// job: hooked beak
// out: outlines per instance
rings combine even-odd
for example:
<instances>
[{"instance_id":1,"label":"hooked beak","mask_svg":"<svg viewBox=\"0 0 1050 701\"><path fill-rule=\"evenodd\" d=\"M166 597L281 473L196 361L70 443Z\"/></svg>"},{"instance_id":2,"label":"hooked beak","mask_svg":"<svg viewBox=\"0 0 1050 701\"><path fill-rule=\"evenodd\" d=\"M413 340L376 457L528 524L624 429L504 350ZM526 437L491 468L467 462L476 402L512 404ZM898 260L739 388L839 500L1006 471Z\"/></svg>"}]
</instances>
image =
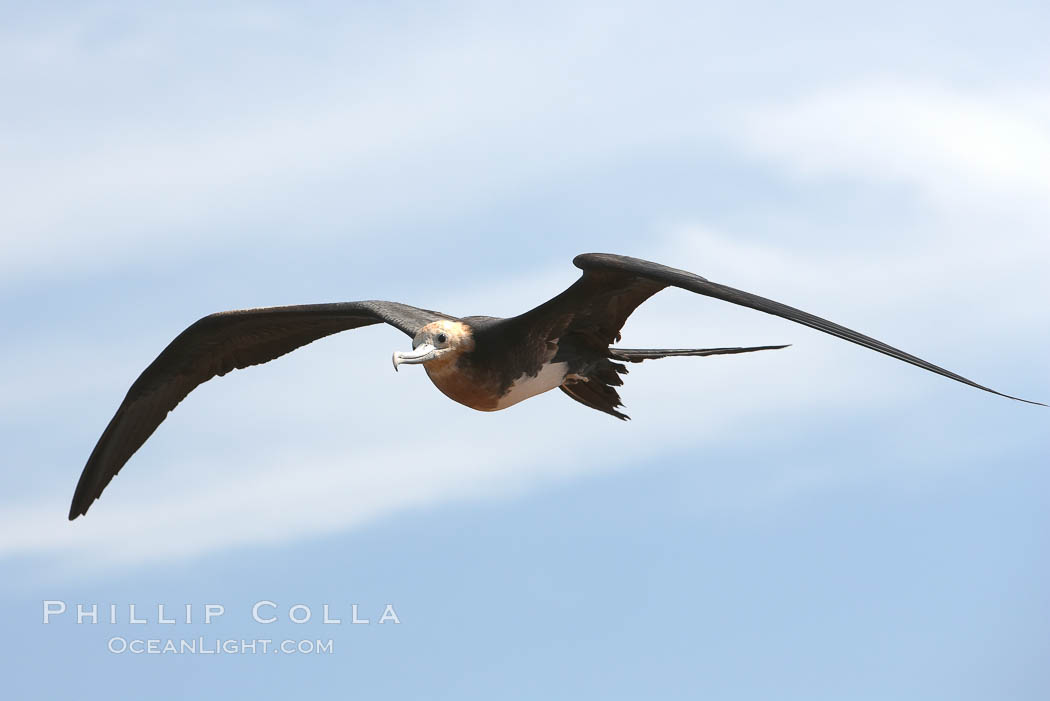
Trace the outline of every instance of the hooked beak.
<instances>
[{"instance_id":1,"label":"hooked beak","mask_svg":"<svg viewBox=\"0 0 1050 701\"><path fill-rule=\"evenodd\" d=\"M395 371L397 371L399 365L403 363L408 364L421 364L433 358L437 353L437 349L432 345L428 343L424 343L412 351L404 352L399 352L395 351L392 358Z\"/></svg>"}]
</instances>

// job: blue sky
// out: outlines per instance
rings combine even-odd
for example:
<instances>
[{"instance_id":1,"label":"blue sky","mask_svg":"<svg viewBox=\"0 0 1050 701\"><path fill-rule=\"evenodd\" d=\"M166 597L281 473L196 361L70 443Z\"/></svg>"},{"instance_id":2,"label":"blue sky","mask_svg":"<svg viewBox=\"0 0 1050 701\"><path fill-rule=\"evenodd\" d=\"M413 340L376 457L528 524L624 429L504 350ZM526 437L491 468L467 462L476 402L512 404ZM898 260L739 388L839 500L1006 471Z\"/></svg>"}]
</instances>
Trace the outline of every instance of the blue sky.
<instances>
[{"instance_id":1,"label":"blue sky","mask_svg":"<svg viewBox=\"0 0 1050 701\"><path fill-rule=\"evenodd\" d=\"M622 393L633 421L623 424L551 392L505 411L483 415L447 401L420 372L391 372L389 354L410 344L397 330L374 327L323 340L267 366L234 373L195 390L128 465L87 518L67 523L68 501L86 457L134 378L187 323L218 309L372 298L393 299L457 314L515 315L573 282L572 255L601 250L657 260L821 314L1013 395L1049 399L1050 93L1046 9L1038 4L885 3L865 9L831 4L530 4L318 4L186 4L160 9L122 3L0 6L0 304L8 329L0 348L0 452L9 487L0 498L0 669L10 698L355 695L399 698L1044 699L1050 691L1048 412L988 395L779 319L679 292L661 292L627 323L625 347L793 343L789 350L752 356L670 360L633 367ZM333 639L333 655L132 655L107 652L110 638L199 638ZM221 603L227 612L213 624L127 624L129 603L149 611ZM121 607L120 624L76 625L68 614L42 625L43 600ZM324 603L345 621L354 603L372 624L318 624ZM252 622L253 603L277 602L279 623ZM310 605L316 620L298 626L286 620L291 604ZM374 622L391 603L401 623Z\"/></svg>"}]
</instances>

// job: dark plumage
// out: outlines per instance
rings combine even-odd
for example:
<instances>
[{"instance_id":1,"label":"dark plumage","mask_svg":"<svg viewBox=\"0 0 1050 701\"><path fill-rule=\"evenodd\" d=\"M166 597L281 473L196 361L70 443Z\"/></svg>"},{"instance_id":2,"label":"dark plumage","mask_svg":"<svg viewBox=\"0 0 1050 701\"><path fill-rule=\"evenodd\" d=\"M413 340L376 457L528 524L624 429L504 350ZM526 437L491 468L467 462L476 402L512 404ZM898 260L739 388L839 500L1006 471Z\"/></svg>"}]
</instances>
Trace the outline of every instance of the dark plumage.
<instances>
[{"instance_id":1,"label":"dark plumage","mask_svg":"<svg viewBox=\"0 0 1050 701\"><path fill-rule=\"evenodd\" d=\"M497 410L556 387L584 405L625 420L618 391L627 363L667 357L730 354L785 348L781 345L743 348L687 349L612 349L628 316L644 301L666 287L677 287L794 321L993 394L1033 404L1039 403L1006 395L847 328L786 305L710 281L691 273L635 258L605 254L583 254L572 261L584 274L564 292L526 313L507 319L480 316L459 318L394 302L370 301L254 309L216 313L200 319L176 337L135 381L93 450L78 482L69 513L70 520L84 514L122 467L183 398L199 384L233 370L267 362L304 345L337 332L387 322L413 338L413 351L394 354L394 364L422 364L438 389L460 403L484 411Z\"/></svg>"}]
</instances>

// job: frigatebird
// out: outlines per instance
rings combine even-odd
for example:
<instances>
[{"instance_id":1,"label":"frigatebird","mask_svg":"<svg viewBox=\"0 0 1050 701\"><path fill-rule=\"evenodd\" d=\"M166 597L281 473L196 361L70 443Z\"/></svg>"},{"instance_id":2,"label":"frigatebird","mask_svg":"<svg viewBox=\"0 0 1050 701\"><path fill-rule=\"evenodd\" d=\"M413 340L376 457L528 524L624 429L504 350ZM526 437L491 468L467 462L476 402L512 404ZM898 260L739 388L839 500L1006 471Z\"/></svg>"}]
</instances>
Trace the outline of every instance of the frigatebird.
<instances>
[{"instance_id":1,"label":"frigatebird","mask_svg":"<svg viewBox=\"0 0 1050 701\"><path fill-rule=\"evenodd\" d=\"M556 387L583 405L625 420L617 387L622 385L627 362L682 356L706 356L780 349L785 345L696 349L629 349L612 347L629 315L652 295L668 287L676 287L791 320L987 392L1030 404L1047 405L1003 394L867 336L801 310L676 269L640 259L610 254L581 254L572 261L584 273L571 287L539 306L511 319L482 316L457 317L396 302L366 301L248 309L222 312L204 317L180 333L138 377L95 446L80 477L69 512L69 520L83 515L124 465L182 399L198 385L234 370L271 361L304 345L338 332L385 322L412 337L412 351L393 353L394 370L404 364L422 364L433 384L450 399L479 411L497 411Z\"/></svg>"}]
</instances>

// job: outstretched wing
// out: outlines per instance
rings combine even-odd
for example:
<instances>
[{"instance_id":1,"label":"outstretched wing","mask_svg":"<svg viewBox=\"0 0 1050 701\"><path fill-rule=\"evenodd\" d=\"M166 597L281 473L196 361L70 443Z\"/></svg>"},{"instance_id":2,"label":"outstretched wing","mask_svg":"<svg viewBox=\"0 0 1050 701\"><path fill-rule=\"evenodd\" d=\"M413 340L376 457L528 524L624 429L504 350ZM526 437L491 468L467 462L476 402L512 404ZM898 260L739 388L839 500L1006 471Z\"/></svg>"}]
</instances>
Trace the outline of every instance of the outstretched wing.
<instances>
[{"instance_id":1,"label":"outstretched wing","mask_svg":"<svg viewBox=\"0 0 1050 701\"><path fill-rule=\"evenodd\" d=\"M778 302L711 281L689 272L626 256L593 253L578 255L572 262L584 272L579 280L559 295L523 315L507 320L508 326L525 335L531 332L538 337L546 334L548 339L575 333L576 339L607 345L618 339L620 329L633 309L657 292L672 286L747 307L799 323L887 355L970 386L1007 398L1043 406L1047 405L1001 393L872 338L827 320Z\"/></svg>"},{"instance_id":2,"label":"outstretched wing","mask_svg":"<svg viewBox=\"0 0 1050 701\"><path fill-rule=\"evenodd\" d=\"M321 338L342 331L385 322L411 336L431 321L454 317L393 302L364 301L354 302L263 308L222 312L204 317L179 334L142 373L132 386L89 457L76 488L69 514L70 521L84 514L122 467L153 433L171 410L197 386L216 376L221 376L233 370L267 362Z\"/></svg>"}]
</instances>

